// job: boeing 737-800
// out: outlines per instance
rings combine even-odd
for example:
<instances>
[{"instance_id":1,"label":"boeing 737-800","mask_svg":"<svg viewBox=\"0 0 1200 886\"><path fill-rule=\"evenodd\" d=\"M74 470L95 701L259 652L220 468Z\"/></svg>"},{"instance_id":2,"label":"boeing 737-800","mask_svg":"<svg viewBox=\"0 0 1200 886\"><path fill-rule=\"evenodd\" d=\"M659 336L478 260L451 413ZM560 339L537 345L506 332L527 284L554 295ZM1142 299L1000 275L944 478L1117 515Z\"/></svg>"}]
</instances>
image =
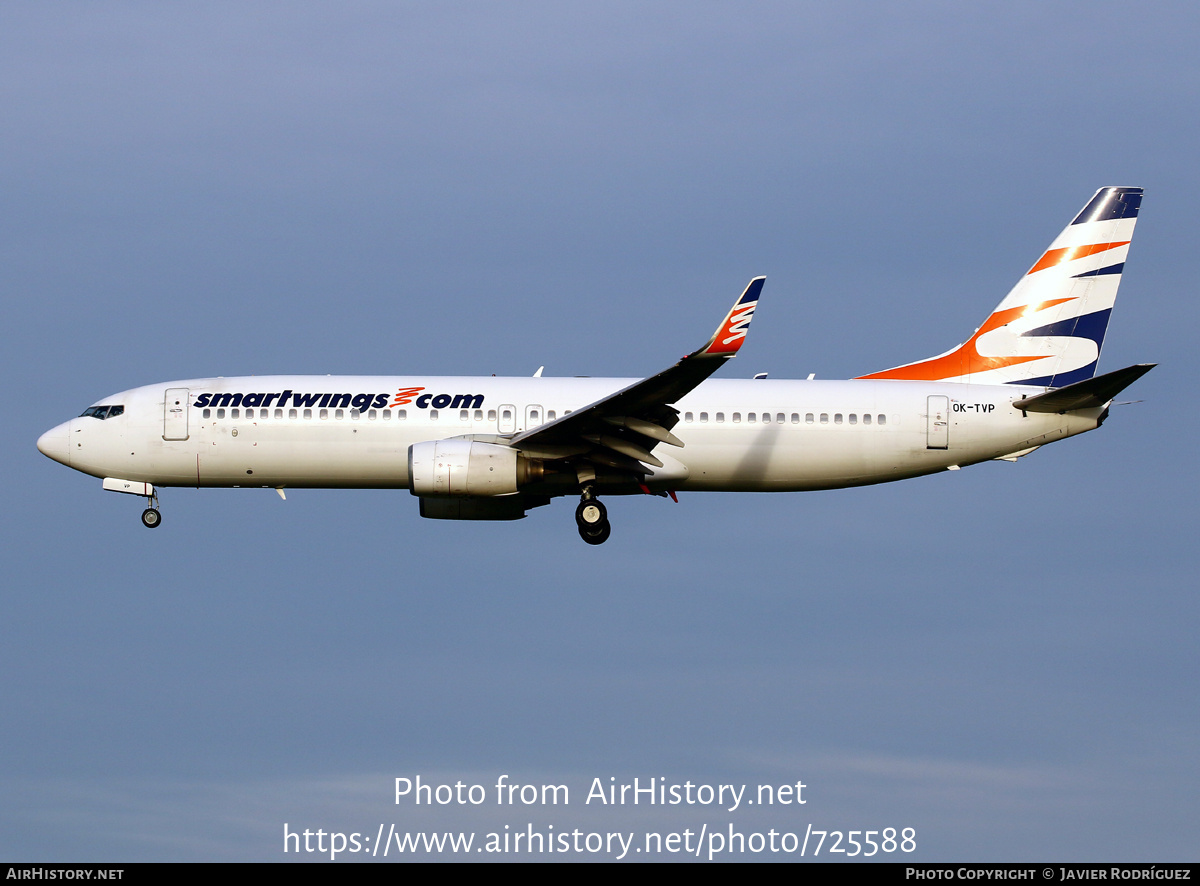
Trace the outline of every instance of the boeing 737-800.
<instances>
[{"instance_id":1,"label":"boeing 737-800","mask_svg":"<svg viewBox=\"0 0 1200 886\"><path fill-rule=\"evenodd\" d=\"M684 491L802 491L874 484L950 470L992 459L1016 460L1043 445L1100 427L1115 396L1153 366L1144 363L1096 377L1097 363L1142 198L1139 188L1112 187L1099 190L966 342L939 356L844 381L709 379L743 345L765 278L753 278L706 345L648 379L451 377L266 376L183 380L138 387L105 398L40 437L37 448L48 457L102 480L104 489L146 497L142 521L148 528L160 525L157 488L177 486L286 488L312 487L409 489L425 518L513 521L558 496L580 495L575 517L583 540L600 545L611 533L601 495L644 494L672 496Z\"/></svg>"}]
</instances>

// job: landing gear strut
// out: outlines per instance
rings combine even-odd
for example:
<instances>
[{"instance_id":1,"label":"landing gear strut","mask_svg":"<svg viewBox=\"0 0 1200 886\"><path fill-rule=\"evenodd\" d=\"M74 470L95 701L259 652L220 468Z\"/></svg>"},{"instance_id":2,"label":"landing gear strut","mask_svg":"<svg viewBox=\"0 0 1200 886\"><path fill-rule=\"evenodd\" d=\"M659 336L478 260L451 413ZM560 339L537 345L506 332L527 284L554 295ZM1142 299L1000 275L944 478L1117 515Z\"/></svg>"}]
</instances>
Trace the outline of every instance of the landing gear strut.
<instances>
[{"instance_id":1,"label":"landing gear strut","mask_svg":"<svg viewBox=\"0 0 1200 886\"><path fill-rule=\"evenodd\" d=\"M611 526L608 520L606 507L594 495L589 488L584 491L576 511L576 520L581 538L590 545L598 545L604 543L609 537L611 533Z\"/></svg>"},{"instance_id":2,"label":"landing gear strut","mask_svg":"<svg viewBox=\"0 0 1200 886\"><path fill-rule=\"evenodd\" d=\"M161 515L158 509L158 501L156 493L146 497L148 506L143 512L141 516L141 520L144 526L151 529L156 528L161 524Z\"/></svg>"}]
</instances>

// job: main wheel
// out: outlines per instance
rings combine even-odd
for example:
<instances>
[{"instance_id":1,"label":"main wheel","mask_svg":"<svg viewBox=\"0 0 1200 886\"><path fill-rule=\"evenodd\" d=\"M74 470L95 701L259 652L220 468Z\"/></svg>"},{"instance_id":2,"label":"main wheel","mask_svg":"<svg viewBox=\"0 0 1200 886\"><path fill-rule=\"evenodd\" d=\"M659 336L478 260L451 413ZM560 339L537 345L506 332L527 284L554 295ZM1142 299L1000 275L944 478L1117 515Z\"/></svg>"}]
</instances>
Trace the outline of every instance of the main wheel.
<instances>
[{"instance_id":1,"label":"main wheel","mask_svg":"<svg viewBox=\"0 0 1200 886\"><path fill-rule=\"evenodd\" d=\"M611 533L611 525L607 520L597 527L585 527L581 525L579 528L580 537L587 543L593 545L599 545L607 541Z\"/></svg>"},{"instance_id":2,"label":"main wheel","mask_svg":"<svg viewBox=\"0 0 1200 886\"><path fill-rule=\"evenodd\" d=\"M576 519L581 532L585 529L593 530L600 525L607 522L607 512L605 506L597 499L592 498L581 501L576 511Z\"/></svg>"},{"instance_id":3,"label":"main wheel","mask_svg":"<svg viewBox=\"0 0 1200 886\"><path fill-rule=\"evenodd\" d=\"M148 508L141 514L141 520L144 526L148 528L155 528L159 526L161 522L161 514L156 508Z\"/></svg>"}]
</instances>

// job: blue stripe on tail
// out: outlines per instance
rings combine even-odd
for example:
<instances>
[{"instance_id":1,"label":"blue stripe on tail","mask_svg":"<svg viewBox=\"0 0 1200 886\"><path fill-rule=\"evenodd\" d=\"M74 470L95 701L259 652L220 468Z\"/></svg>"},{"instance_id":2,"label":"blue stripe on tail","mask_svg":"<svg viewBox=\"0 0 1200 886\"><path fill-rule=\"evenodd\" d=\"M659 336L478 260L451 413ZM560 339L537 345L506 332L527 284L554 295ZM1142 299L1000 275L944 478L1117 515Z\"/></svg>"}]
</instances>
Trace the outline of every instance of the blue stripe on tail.
<instances>
[{"instance_id":1,"label":"blue stripe on tail","mask_svg":"<svg viewBox=\"0 0 1200 886\"><path fill-rule=\"evenodd\" d=\"M1106 309L1095 313L1069 318L1022 333L1024 337L1052 336L1061 337L1077 337L1091 339L1096 345L1098 355L1102 345L1111 314L1111 309ZM1094 377L1097 366L1098 357L1089 364L1067 372L1008 383L1013 384L1059 387L1079 381Z\"/></svg>"}]
</instances>

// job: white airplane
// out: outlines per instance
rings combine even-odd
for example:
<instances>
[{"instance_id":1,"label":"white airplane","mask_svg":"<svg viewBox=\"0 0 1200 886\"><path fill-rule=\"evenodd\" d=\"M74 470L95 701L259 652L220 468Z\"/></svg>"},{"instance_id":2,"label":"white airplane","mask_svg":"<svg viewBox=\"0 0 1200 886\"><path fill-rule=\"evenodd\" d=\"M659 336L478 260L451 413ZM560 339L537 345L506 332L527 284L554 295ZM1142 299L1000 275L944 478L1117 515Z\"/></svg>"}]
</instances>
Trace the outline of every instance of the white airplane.
<instances>
[{"instance_id":1,"label":"white airplane","mask_svg":"<svg viewBox=\"0 0 1200 886\"><path fill-rule=\"evenodd\" d=\"M41 436L37 448L49 458L103 480L103 489L146 497L143 525L159 526L158 486L236 487L291 488L400 488L419 498L421 516L440 519L513 520L558 496L580 495L575 519L584 542L601 545L611 532L601 495L643 494L675 497L679 491L794 491L839 488L900 480L995 459L1014 461L1043 445L1098 428L1117 394L1155 365L1143 363L1096 377L1095 370L1143 194L1140 188L1109 187L1097 192L967 342L939 356L844 381L709 379L743 345L765 278L754 278L707 343L674 365L647 379L532 378L268 376L196 379L143 386L107 397Z\"/></svg>"}]
</instances>

